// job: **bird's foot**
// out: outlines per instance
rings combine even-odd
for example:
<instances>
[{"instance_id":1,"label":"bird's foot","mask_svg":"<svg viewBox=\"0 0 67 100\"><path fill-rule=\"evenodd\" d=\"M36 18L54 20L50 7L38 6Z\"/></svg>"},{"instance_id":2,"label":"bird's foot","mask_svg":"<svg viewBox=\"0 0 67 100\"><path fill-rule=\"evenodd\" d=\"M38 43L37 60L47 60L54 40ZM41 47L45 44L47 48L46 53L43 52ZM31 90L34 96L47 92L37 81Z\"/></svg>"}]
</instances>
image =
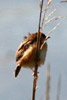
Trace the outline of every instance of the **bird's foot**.
<instances>
[{"instance_id":1,"label":"bird's foot","mask_svg":"<svg viewBox=\"0 0 67 100\"><path fill-rule=\"evenodd\" d=\"M38 79L39 75L39 72L37 72L37 75L34 70L32 76L33 74L34 78Z\"/></svg>"}]
</instances>

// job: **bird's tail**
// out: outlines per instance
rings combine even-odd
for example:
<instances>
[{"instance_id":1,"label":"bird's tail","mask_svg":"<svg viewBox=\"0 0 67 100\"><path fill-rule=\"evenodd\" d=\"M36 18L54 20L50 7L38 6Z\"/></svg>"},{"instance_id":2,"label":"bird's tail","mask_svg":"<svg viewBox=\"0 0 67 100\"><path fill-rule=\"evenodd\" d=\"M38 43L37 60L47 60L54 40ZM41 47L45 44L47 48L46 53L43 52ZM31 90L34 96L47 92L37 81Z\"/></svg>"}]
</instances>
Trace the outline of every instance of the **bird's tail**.
<instances>
[{"instance_id":1,"label":"bird's tail","mask_svg":"<svg viewBox=\"0 0 67 100\"><path fill-rule=\"evenodd\" d=\"M21 66L19 65L17 65L15 71L15 79L17 77L21 69Z\"/></svg>"}]
</instances>

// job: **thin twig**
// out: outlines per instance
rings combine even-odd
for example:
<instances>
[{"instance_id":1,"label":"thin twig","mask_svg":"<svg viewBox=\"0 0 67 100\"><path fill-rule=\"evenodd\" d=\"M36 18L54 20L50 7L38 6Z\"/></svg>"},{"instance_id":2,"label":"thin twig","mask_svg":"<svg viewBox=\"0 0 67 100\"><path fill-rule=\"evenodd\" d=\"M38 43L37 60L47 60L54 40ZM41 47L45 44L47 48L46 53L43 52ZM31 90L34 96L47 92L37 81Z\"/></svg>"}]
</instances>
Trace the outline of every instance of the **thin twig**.
<instances>
[{"instance_id":1,"label":"thin twig","mask_svg":"<svg viewBox=\"0 0 67 100\"><path fill-rule=\"evenodd\" d=\"M40 28L41 20L42 12L43 4L43 0L40 0L40 10L39 23L38 29L37 40L37 47L36 56L35 63L36 61L35 65L34 78L33 83L33 87L32 100L35 100L35 98L36 86L38 77L37 73L38 67L38 61L39 55L40 43Z\"/></svg>"}]
</instances>

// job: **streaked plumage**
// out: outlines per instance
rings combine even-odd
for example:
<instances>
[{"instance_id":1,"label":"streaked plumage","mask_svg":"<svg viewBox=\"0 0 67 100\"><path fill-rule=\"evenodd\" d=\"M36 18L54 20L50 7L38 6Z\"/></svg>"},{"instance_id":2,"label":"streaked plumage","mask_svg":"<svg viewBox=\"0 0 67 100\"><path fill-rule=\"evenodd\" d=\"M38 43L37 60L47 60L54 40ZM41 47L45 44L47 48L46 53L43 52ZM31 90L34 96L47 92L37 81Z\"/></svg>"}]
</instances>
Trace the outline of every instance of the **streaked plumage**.
<instances>
[{"instance_id":1,"label":"streaked plumage","mask_svg":"<svg viewBox=\"0 0 67 100\"><path fill-rule=\"evenodd\" d=\"M32 33L34 34L30 34L29 37L25 37L24 41L21 43L16 53L16 58L17 66L15 70L15 76L16 78L21 69L21 67L30 68L31 68L31 69L35 67L35 61L37 46L37 33ZM42 63L43 65L45 60L47 49L47 43L45 43L42 49L41 51L40 49L40 56L38 64L40 66ZM45 40L46 36L42 33L40 33L41 38L40 41L40 48L41 46Z\"/></svg>"}]
</instances>

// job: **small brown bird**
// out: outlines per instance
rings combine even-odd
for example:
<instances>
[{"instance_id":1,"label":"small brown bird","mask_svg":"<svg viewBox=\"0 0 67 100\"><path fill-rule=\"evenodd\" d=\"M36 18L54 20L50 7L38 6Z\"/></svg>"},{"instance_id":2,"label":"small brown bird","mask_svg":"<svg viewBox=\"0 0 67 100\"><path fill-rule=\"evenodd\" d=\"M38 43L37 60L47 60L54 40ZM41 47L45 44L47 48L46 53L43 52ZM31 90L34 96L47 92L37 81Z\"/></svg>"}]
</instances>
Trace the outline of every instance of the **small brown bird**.
<instances>
[{"instance_id":1,"label":"small brown bird","mask_svg":"<svg viewBox=\"0 0 67 100\"><path fill-rule=\"evenodd\" d=\"M16 53L16 59L17 65L15 71L15 77L17 77L22 67L33 69L35 66L35 61L37 46L37 33L32 33L34 34L29 34L29 37L25 37L24 41L21 43ZM40 34L40 48L42 45L42 48L40 50L40 54L39 58L40 56L38 64L39 67L41 64L44 64L46 56L47 49L47 45L46 41L45 43L43 42L47 39L46 38L45 34L41 33Z\"/></svg>"}]
</instances>

